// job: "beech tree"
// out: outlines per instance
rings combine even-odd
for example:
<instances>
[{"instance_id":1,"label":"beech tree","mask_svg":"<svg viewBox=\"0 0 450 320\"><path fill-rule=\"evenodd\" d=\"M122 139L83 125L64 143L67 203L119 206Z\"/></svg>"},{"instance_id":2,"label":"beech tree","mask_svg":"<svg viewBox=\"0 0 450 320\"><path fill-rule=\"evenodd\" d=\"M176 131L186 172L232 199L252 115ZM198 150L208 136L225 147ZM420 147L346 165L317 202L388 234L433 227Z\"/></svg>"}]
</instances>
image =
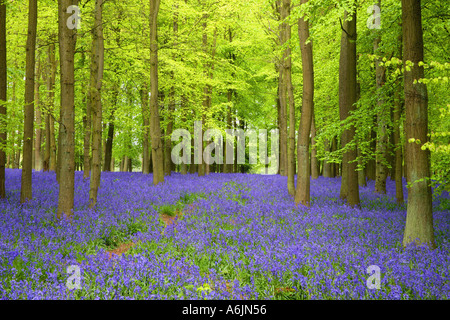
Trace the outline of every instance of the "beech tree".
<instances>
[{"instance_id":1,"label":"beech tree","mask_svg":"<svg viewBox=\"0 0 450 320\"><path fill-rule=\"evenodd\" d=\"M46 72L45 71L47 93L46 110L44 113L45 123L45 139L46 143L45 147L43 167L44 171L55 171L56 165L56 146L54 124L53 114L54 104L54 89L56 73L55 45L51 43L48 47L47 57Z\"/></svg>"},{"instance_id":2,"label":"beech tree","mask_svg":"<svg viewBox=\"0 0 450 320\"><path fill-rule=\"evenodd\" d=\"M102 94L101 96L103 74L104 56L103 27L102 14L104 0L96 0L95 5L95 21L93 31L92 55L91 68L90 102L92 110L93 129L92 144L92 165L90 183L90 193L89 197L90 201L89 207L94 207L97 201L97 197L98 189L100 185L101 171L102 139Z\"/></svg>"},{"instance_id":3,"label":"beech tree","mask_svg":"<svg viewBox=\"0 0 450 320\"><path fill-rule=\"evenodd\" d=\"M150 100L151 122L151 142L152 150L153 172L153 181L154 185L164 182L163 155L163 147L161 139L161 131L159 111L158 100L158 51L157 20L160 2L160 0L150 0L150 17L149 15L150 23L150 82L151 86L150 93L151 93Z\"/></svg>"},{"instance_id":4,"label":"beech tree","mask_svg":"<svg viewBox=\"0 0 450 320\"><path fill-rule=\"evenodd\" d=\"M388 171L387 164L386 166L388 155L388 139L389 137L387 132L388 122L390 114L390 109L386 104L384 97L384 93L382 91L386 81L386 69L382 63L382 59L378 57L375 62L376 75L377 99L378 110L377 115L377 130L378 128L376 151L376 173L375 192L386 194L386 182ZM381 35L379 32L374 41L374 53L380 57L379 48L381 40ZM381 9L381 1L379 0L378 5Z\"/></svg>"},{"instance_id":5,"label":"beech tree","mask_svg":"<svg viewBox=\"0 0 450 320\"><path fill-rule=\"evenodd\" d=\"M309 155L309 145L312 119L314 107L314 74L312 48L312 43L308 42L309 36L309 22L303 17L298 20L298 28L302 58L303 74L303 84L302 109L298 134L298 157L297 184L295 196L295 202L298 206L299 203L308 206L310 205L310 173L311 171ZM307 4L308 0L301 0L301 5Z\"/></svg>"},{"instance_id":6,"label":"beech tree","mask_svg":"<svg viewBox=\"0 0 450 320\"><path fill-rule=\"evenodd\" d=\"M7 101L7 57L6 34L6 5L4 2L0 2L0 198L5 198L5 176L6 154L5 150L4 150L7 140L6 106L5 105Z\"/></svg>"},{"instance_id":7,"label":"beech tree","mask_svg":"<svg viewBox=\"0 0 450 320\"><path fill-rule=\"evenodd\" d=\"M287 159L288 193L295 197L295 184L294 180L295 172L295 163L296 165L295 156L295 106L294 95L291 72L292 68L291 50L290 46L291 34L291 28L289 22L285 22L285 40L288 44L285 52L286 58L283 62L284 70L285 87L287 98L287 103L289 106L289 133L288 154ZM283 15L288 21L290 14L291 0L283 0L282 10L285 11Z\"/></svg>"},{"instance_id":8,"label":"beech tree","mask_svg":"<svg viewBox=\"0 0 450 320\"><path fill-rule=\"evenodd\" d=\"M339 67L339 108L341 121L344 121L356 107L357 88L356 73L356 40L357 36L356 29L356 7L352 13L345 12L344 19L342 26L341 49ZM358 177L356 169L356 151L354 147L345 152L343 156L342 169L341 198L347 199L347 203L351 206L359 206L360 201L359 196ZM341 141L343 148L355 138L355 128L352 124L349 129L344 130Z\"/></svg>"},{"instance_id":9,"label":"beech tree","mask_svg":"<svg viewBox=\"0 0 450 320\"><path fill-rule=\"evenodd\" d=\"M57 217L62 218L63 213L67 218L71 218L73 214L74 198L75 143L75 128L74 120L75 116L74 93L74 55L76 44L77 28L68 28L67 21L70 15L66 10L69 6L78 4L78 0L58 0L58 30L60 65L60 84L61 92L60 109L59 144L58 154L59 188Z\"/></svg>"},{"instance_id":10,"label":"beech tree","mask_svg":"<svg viewBox=\"0 0 450 320\"><path fill-rule=\"evenodd\" d=\"M28 30L26 48L26 69L25 96L24 119L23 152L22 178L21 183L21 202L23 203L32 198L32 163L33 141L34 106L34 98L35 66L36 37L37 19L37 0L29 0L28 23Z\"/></svg>"},{"instance_id":11,"label":"beech tree","mask_svg":"<svg viewBox=\"0 0 450 320\"><path fill-rule=\"evenodd\" d=\"M421 147L428 141L428 96L426 84L419 82L424 76L423 62L424 58L423 49L423 38L421 8L421 0L402 0L402 21L404 56L404 89L406 118L405 122L406 134L406 152L405 159L411 184L408 189L408 198L406 224L404 233L403 244L405 246L411 243L426 244L433 248L435 248L432 207L432 196L430 182L430 175L429 150Z\"/></svg>"}]
</instances>

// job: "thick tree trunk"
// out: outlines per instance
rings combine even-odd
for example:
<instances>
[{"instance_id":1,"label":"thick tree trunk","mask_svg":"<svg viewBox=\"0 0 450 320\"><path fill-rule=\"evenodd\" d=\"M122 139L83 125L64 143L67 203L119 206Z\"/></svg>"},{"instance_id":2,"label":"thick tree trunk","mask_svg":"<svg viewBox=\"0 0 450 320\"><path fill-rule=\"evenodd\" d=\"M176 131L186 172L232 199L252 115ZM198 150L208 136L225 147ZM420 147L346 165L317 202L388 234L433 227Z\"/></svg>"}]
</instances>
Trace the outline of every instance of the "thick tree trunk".
<instances>
[{"instance_id":1,"label":"thick tree trunk","mask_svg":"<svg viewBox=\"0 0 450 320\"><path fill-rule=\"evenodd\" d=\"M163 159L163 148L161 138L161 131L158 101L158 59L157 26L157 18L160 4L160 0L150 0L150 17L149 15L150 23L150 69L151 95L150 99L151 121L151 144L152 150L153 172L153 181L154 185L164 182Z\"/></svg>"},{"instance_id":2,"label":"thick tree trunk","mask_svg":"<svg viewBox=\"0 0 450 320\"><path fill-rule=\"evenodd\" d=\"M74 55L76 43L76 29L68 29L66 22L70 15L66 11L69 6L78 4L78 0L58 0L59 24L59 36L60 70L61 74L60 79L61 96L60 119L59 148L58 153L59 189L57 217L61 219L63 214L67 217L71 219L73 213L74 197L74 180L75 158L75 140L74 121L75 117L74 98Z\"/></svg>"},{"instance_id":3,"label":"thick tree trunk","mask_svg":"<svg viewBox=\"0 0 450 320\"><path fill-rule=\"evenodd\" d=\"M37 25L37 0L29 0L28 27L28 31L26 49L26 73L25 94L24 121L23 154L22 176L21 185L21 204L32 198L32 171L33 133L34 111L34 92L35 70L36 29Z\"/></svg>"},{"instance_id":4,"label":"thick tree trunk","mask_svg":"<svg viewBox=\"0 0 450 320\"><path fill-rule=\"evenodd\" d=\"M418 82L414 85L414 81L424 77L424 69L417 64L424 60L423 49L423 36L421 18L421 7L420 0L402 0L402 23L404 47L404 62L405 66L404 79L404 89L406 117L405 125L406 129L406 159L409 176L412 184L408 191L407 215L403 241L404 246L411 243L426 244L435 249L432 207L432 196L430 184L430 153L428 149L422 150L421 146L428 141L428 98L426 85ZM418 139L421 143L408 143L410 139ZM414 66L408 67L408 62L412 62Z\"/></svg>"},{"instance_id":5,"label":"thick tree trunk","mask_svg":"<svg viewBox=\"0 0 450 320\"><path fill-rule=\"evenodd\" d=\"M340 114L341 120L345 120L356 107L357 97L356 64L356 7L352 15L352 20L347 21L347 12L345 13L343 27L341 42L340 64L339 73L339 98ZM354 148L344 153L342 167L341 198L346 198L349 206L359 206L360 201L359 198L358 177L356 169L356 150ZM341 142L341 147L345 147L347 143L353 140L355 133L355 127L351 125L350 129L344 131L343 138Z\"/></svg>"},{"instance_id":6,"label":"thick tree trunk","mask_svg":"<svg viewBox=\"0 0 450 320\"><path fill-rule=\"evenodd\" d=\"M295 202L298 206L299 203L308 206L310 205L310 173L309 146L312 117L314 110L314 75L313 66L312 43L306 43L309 37L309 23L302 18L298 19L298 29L300 42L300 46L302 58L303 81L302 109L298 137L298 159L297 182L295 197ZM309 1L307 0L301 0L301 6Z\"/></svg>"},{"instance_id":7,"label":"thick tree trunk","mask_svg":"<svg viewBox=\"0 0 450 320\"><path fill-rule=\"evenodd\" d=\"M6 34L6 5L3 1L0 4L0 117L6 119L6 108L5 104L7 100L7 57ZM6 195L5 190L5 170L6 154L4 149L0 147L0 198L5 198ZM0 130L0 145L6 144L7 133L6 124L4 121L1 125L2 130Z\"/></svg>"}]
</instances>

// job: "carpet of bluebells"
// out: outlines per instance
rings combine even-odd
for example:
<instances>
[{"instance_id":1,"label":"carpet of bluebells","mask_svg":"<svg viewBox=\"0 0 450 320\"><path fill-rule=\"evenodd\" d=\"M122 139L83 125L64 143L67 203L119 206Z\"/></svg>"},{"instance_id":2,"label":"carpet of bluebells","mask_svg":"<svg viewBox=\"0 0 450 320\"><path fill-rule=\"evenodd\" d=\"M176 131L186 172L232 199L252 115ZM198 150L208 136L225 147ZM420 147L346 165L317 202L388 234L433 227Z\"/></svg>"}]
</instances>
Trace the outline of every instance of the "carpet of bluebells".
<instances>
[{"instance_id":1,"label":"carpet of bluebells","mask_svg":"<svg viewBox=\"0 0 450 320\"><path fill-rule=\"evenodd\" d=\"M374 183L369 181L367 187L360 187L362 210L349 208L339 199L340 179L321 178L311 181L312 207L296 207L288 193L286 177L240 174L213 174L203 177L173 173L163 185L152 186L152 174L103 172L96 209L88 209L89 180L83 180L81 171L75 174L75 211L73 221L56 219L58 187L54 173L33 172L33 199L22 206L19 202L21 171L6 169L7 198L0 201L0 299L450 299L450 195L446 192L433 200L434 224L437 249L431 251L426 247L410 247L403 249L401 245L406 216L405 206L395 204L395 183L387 180L387 195L374 194ZM166 226L160 218L160 208L174 205L185 212L175 223ZM369 289L366 282L370 275L366 269L372 265L380 266L381 274L380 289ZM134 242L134 246L124 254L110 257L107 251L127 242ZM72 274L66 269L74 265L79 267L81 277L80 288L71 288Z\"/></svg>"}]
</instances>

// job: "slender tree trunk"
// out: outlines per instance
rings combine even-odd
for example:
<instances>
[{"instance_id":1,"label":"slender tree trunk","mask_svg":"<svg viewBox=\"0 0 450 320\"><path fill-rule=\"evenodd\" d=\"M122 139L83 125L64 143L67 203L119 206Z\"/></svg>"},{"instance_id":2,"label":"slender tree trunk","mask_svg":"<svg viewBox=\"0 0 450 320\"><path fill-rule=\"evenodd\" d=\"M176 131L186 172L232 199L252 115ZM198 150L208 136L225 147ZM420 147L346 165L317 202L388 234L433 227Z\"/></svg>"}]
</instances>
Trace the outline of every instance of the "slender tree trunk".
<instances>
[{"instance_id":1,"label":"slender tree trunk","mask_svg":"<svg viewBox=\"0 0 450 320\"><path fill-rule=\"evenodd\" d=\"M359 145L357 147L358 167L359 165L360 170L357 171L358 179L358 185L361 186L366 186L367 184L366 179L365 166L364 166L361 158L362 156L361 151ZM357 82L357 100L361 99L360 98L360 88L361 90L360 84L361 83Z\"/></svg>"},{"instance_id":2,"label":"slender tree trunk","mask_svg":"<svg viewBox=\"0 0 450 320\"><path fill-rule=\"evenodd\" d=\"M0 131L0 145L6 144L7 135L6 122L4 119L6 119L6 113L7 113L5 104L7 100L7 57L6 34L6 5L3 1L0 4L0 116L1 120L0 127L2 128ZM4 149L0 147L0 198L5 198L6 194L5 189L5 170L6 154ZM8 162L9 164L9 157ZM14 144L14 138L13 141Z\"/></svg>"},{"instance_id":3,"label":"slender tree trunk","mask_svg":"<svg viewBox=\"0 0 450 320\"><path fill-rule=\"evenodd\" d=\"M287 93L287 101L289 105L289 139L287 161L287 173L288 179L287 183L288 191L290 195L295 196L295 163L295 112L294 95L291 76L292 61L291 60L291 50L289 45L286 50L286 59L284 62L284 71L285 81ZM290 13L291 0L283 0L283 8L286 19L289 19ZM289 23L286 23L285 30L285 41L290 41L291 37L291 28Z\"/></svg>"},{"instance_id":4,"label":"slender tree trunk","mask_svg":"<svg viewBox=\"0 0 450 320\"><path fill-rule=\"evenodd\" d=\"M376 151L377 140L376 125L377 121L375 116L372 122L370 134L370 148L371 152L375 155ZM367 161L366 172L367 179L372 180L376 180L376 163L375 159L371 159Z\"/></svg>"},{"instance_id":5,"label":"slender tree trunk","mask_svg":"<svg viewBox=\"0 0 450 320\"><path fill-rule=\"evenodd\" d=\"M340 175L340 173L339 169L341 165L340 163L332 163L331 166L331 177L334 178ZM331 151L333 152L338 150L338 143L337 136L335 136L332 138L331 145Z\"/></svg>"},{"instance_id":6,"label":"slender tree trunk","mask_svg":"<svg viewBox=\"0 0 450 320\"><path fill-rule=\"evenodd\" d=\"M358 170L358 185L361 186L366 186L367 184L366 179L365 168ZM362 166L362 161L360 158L362 155L359 147L357 147L358 163L359 166Z\"/></svg>"},{"instance_id":7,"label":"slender tree trunk","mask_svg":"<svg viewBox=\"0 0 450 320\"><path fill-rule=\"evenodd\" d=\"M148 95L148 86L145 82L141 90L142 113L143 115L143 170L143 174L148 174L150 171L150 150L149 146L150 142L149 140L150 134L150 113Z\"/></svg>"},{"instance_id":8,"label":"slender tree trunk","mask_svg":"<svg viewBox=\"0 0 450 320\"><path fill-rule=\"evenodd\" d=\"M325 177L329 178L332 176L331 173L332 167L334 167L334 164L325 159L324 161L323 159L323 170L322 175ZM331 144L329 140L325 138L324 143L324 148L326 153L331 151Z\"/></svg>"},{"instance_id":9,"label":"slender tree trunk","mask_svg":"<svg viewBox=\"0 0 450 320\"><path fill-rule=\"evenodd\" d=\"M295 202L298 206L299 203L308 206L310 205L310 175L309 146L312 118L314 110L314 72L313 65L312 42L306 43L309 37L309 23L302 18L298 19L298 28L302 58L303 81L302 109L298 137L298 160L297 183L295 198ZM303 5L309 1L307 0L301 0L301 5Z\"/></svg>"},{"instance_id":10,"label":"slender tree trunk","mask_svg":"<svg viewBox=\"0 0 450 320\"><path fill-rule=\"evenodd\" d=\"M35 70L36 29L37 27L37 0L29 0L28 27L28 31L26 49L26 73L25 94L24 121L23 154L22 176L21 185L21 204L32 198L32 155L33 149L32 145L33 141L34 104L34 92Z\"/></svg>"},{"instance_id":11,"label":"slender tree trunk","mask_svg":"<svg viewBox=\"0 0 450 320\"><path fill-rule=\"evenodd\" d=\"M385 75L385 67L380 64L382 60L377 58L375 62L376 70L376 81L378 100L377 125L378 131L376 161L376 171L375 192L385 194L386 192L386 182L388 171L387 164L386 166L388 155L388 144L387 123L389 116L389 109L385 103L382 91L386 80ZM379 55L378 48L381 41L380 34L374 41L374 53ZM381 1L378 1L378 5L381 6Z\"/></svg>"},{"instance_id":12,"label":"slender tree trunk","mask_svg":"<svg viewBox=\"0 0 450 320\"><path fill-rule=\"evenodd\" d=\"M312 115L311 132L311 178L316 180L319 176L319 172L320 172L319 168L320 166L317 157L316 140L315 142L316 132L315 121L314 110Z\"/></svg>"},{"instance_id":13,"label":"slender tree trunk","mask_svg":"<svg viewBox=\"0 0 450 320\"><path fill-rule=\"evenodd\" d=\"M50 45L48 48L48 59L46 64L45 71L44 75L47 88L47 98L45 103L47 111L46 110L44 114L45 122L45 145L43 163L43 171L49 171L50 157L50 135L49 110L51 109L50 100L49 95L50 97L50 92L48 84L49 82L51 72L50 55Z\"/></svg>"},{"instance_id":14,"label":"slender tree trunk","mask_svg":"<svg viewBox=\"0 0 450 320\"><path fill-rule=\"evenodd\" d=\"M410 179L412 184L409 188L406 223L403 241L404 246L411 243L426 244L435 249L432 207L432 194L430 184L430 153L428 149L422 150L421 146L428 141L428 98L426 85L418 82L414 84L414 80L424 78L424 69L417 64L424 60L423 49L423 37L421 17L421 7L420 0L402 0L402 23L404 47L404 63L405 67L404 78L404 89L406 116L405 126L406 130L406 160ZM420 143L408 143L412 138L420 140ZM408 67L408 62L412 62L414 66Z\"/></svg>"},{"instance_id":15,"label":"slender tree trunk","mask_svg":"<svg viewBox=\"0 0 450 320\"><path fill-rule=\"evenodd\" d=\"M230 139L226 139L225 142L224 158L225 160L223 166L223 173L233 173L233 163L228 163L226 159L227 159L227 149L232 150L234 156L233 145L234 147L234 141ZM233 89L227 89L227 100L228 104L226 118L227 125L227 129L232 129L232 103L233 105L232 99L234 91ZM232 43L233 39L233 34L230 26L228 29L229 42ZM230 63L234 64L236 57L234 53L230 52L230 56L229 59ZM234 72L231 76L234 77Z\"/></svg>"},{"instance_id":16,"label":"slender tree trunk","mask_svg":"<svg viewBox=\"0 0 450 320\"><path fill-rule=\"evenodd\" d=\"M226 160L227 158L227 149L232 151L233 155L234 155L234 149L233 151L234 142L231 138L227 139L226 140L226 145L224 155L224 159L225 159L223 168L224 168L223 172L226 173L232 173L233 169L233 163L228 163L230 162ZM229 105L227 108L227 113L226 117L227 121L227 129L231 129L232 127L232 120L231 116L232 112L231 107L233 91L230 89L228 89L227 94L227 98Z\"/></svg>"},{"instance_id":17,"label":"slender tree trunk","mask_svg":"<svg viewBox=\"0 0 450 320\"><path fill-rule=\"evenodd\" d=\"M169 102L168 113L169 121L167 127L166 133L165 148L165 156L164 175L170 175L173 168L173 163L171 157L172 145L171 138L173 130L174 123L175 101L175 87L174 83L175 79L175 74L173 69L171 72L172 85L170 89L169 96ZM176 49L177 47L178 21L178 4L174 4L173 23L173 35L174 39L173 48ZM174 61L178 57L174 56Z\"/></svg>"},{"instance_id":18,"label":"slender tree trunk","mask_svg":"<svg viewBox=\"0 0 450 320\"><path fill-rule=\"evenodd\" d=\"M153 172L153 181L154 185L164 182L163 159L163 148L161 140L161 132L159 111L158 104L158 59L157 26L157 18L160 4L160 0L150 0L150 70L151 92L150 102L151 118L151 140L152 150Z\"/></svg>"},{"instance_id":19,"label":"slender tree trunk","mask_svg":"<svg viewBox=\"0 0 450 320\"><path fill-rule=\"evenodd\" d=\"M208 104L208 87L206 84L203 90L203 98L201 114L202 122L202 129L201 134L203 138L204 135L204 127L206 123L206 115ZM206 29L207 25L206 21L208 16L205 12L203 15L203 26L202 45L205 58L208 54L207 45L207 36ZM204 176L206 172L206 165L205 161L209 160L202 157L202 161L198 165L198 176ZM205 65L203 73L206 79L208 75L207 65ZM202 138L201 152L203 156L204 145L205 143Z\"/></svg>"},{"instance_id":20,"label":"slender tree trunk","mask_svg":"<svg viewBox=\"0 0 450 320\"><path fill-rule=\"evenodd\" d=\"M90 202L89 207L92 208L96 205L97 199L98 189L100 185L101 173L102 137L102 108L101 95L103 74L104 56L103 27L102 20L103 0L96 0L95 5L95 20L93 32L92 58L91 65L91 102L93 127L92 146L92 163L90 183L90 192L89 196Z\"/></svg>"},{"instance_id":21,"label":"slender tree trunk","mask_svg":"<svg viewBox=\"0 0 450 320\"><path fill-rule=\"evenodd\" d=\"M287 142L288 138L287 127L287 82L285 69L285 65L288 52L285 50L282 57L279 68L279 85L278 89L280 106L279 111L279 123L280 155L279 159L280 163L280 175L284 176L288 176L288 155ZM279 8L280 14L280 18L282 22L280 26L280 45L283 46L287 40L286 35L287 22L285 20L287 17L287 12L280 0Z\"/></svg>"},{"instance_id":22,"label":"slender tree trunk","mask_svg":"<svg viewBox=\"0 0 450 320\"><path fill-rule=\"evenodd\" d=\"M395 155L395 177L394 175L396 186L396 197L397 203L401 204L404 203L403 187L402 174L402 162L403 158L402 151L402 146L400 137L401 115L403 107L403 101L400 95L399 91L401 87L401 79L397 78L396 82L398 89L395 90L394 97L393 129L393 139ZM398 39L400 44L399 57L402 60L402 35L400 35Z\"/></svg>"},{"instance_id":23,"label":"slender tree trunk","mask_svg":"<svg viewBox=\"0 0 450 320\"><path fill-rule=\"evenodd\" d=\"M103 167L103 171L114 171L112 152L114 135L115 123L114 125L115 117L115 112L117 101L118 93L117 88L115 88L115 92L112 94L114 95L112 108L111 113L111 119L109 120L108 127L107 139L105 145L105 155ZM148 166L148 161L147 163L147 168ZM148 148L147 151L148 153Z\"/></svg>"},{"instance_id":24,"label":"slender tree trunk","mask_svg":"<svg viewBox=\"0 0 450 320\"><path fill-rule=\"evenodd\" d=\"M87 98L86 105L86 115L84 121L85 125L84 140L84 146L83 165L84 169L83 178L85 179L89 177L90 173L90 164L91 158L90 154L91 150L91 133L92 125L91 121L92 117L91 104L91 98ZM90 91L88 91L88 97L90 96Z\"/></svg>"},{"instance_id":25,"label":"slender tree trunk","mask_svg":"<svg viewBox=\"0 0 450 320\"><path fill-rule=\"evenodd\" d=\"M47 140L49 152L49 164L48 166L50 171L56 171L56 147L55 134L53 113L54 105L54 92L56 73L57 66L55 56L55 44L50 44L48 48L48 55L49 75L47 79L48 103L48 109L46 115L47 122L48 126L48 133Z\"/></svg>"},{"instance_id":26,"label":"slender tree trunk","mask_svg":"<svg viewBox=\"0 0 450 320\"><path fill-rule=\"evenodd\" d=\"M16 169L18 168L18 164L16 161L16 151L17 149L16 142L19 143L16 138L16 130L12 130L11 135L11 139L13 144L12 149L12 155L11 153L12 160L11 158L12 165L12 169ZM12 84L12 103L14 104L16 100L15 89L16 85L16 81L13 81ZM15 116L15 111L13 110L11 111L13 119Z\"/></svg>"},{"instance_id":27,"label":"slender tree trunk","mask_svg":"<svg viewBox=\"0 0 450 320\"><path fill-rule=\"evenodd\" d=\"M192 149L191 156L191 162L189 170L189 173L193 174L197 172L197 164L194 163L195 157L193 150L194 150L194 140L192 137L191 142L191 151Z\"/></svg>"},{"instance_id":28,"label":"slender tree trunk","mask_svg":"<svg viewBox=\"0 0 450 320\"><path fill-rule=\"evenodd\" d=\"M39 88L40 86L41 73L41 69L40 56L38 51L37 56L36 69L35 80L34 87L35 85L34 94L35 98L34 99L35 112L36 120L35 118L36 124L35 144L34 157L34 167L36 171L42 170L41 146L42 142L42 132L41 125L42 121L41 112L41 108L40 106L42 102L40 98Z\"/></svg>"},{"instance_id":29,"label":"slender tree trunk","mask_svg":"<svg viewBox=\"0 0 450 320\"><path fill-rule=\"evenodd\" d=\"M76 44L76 29L69 29L66 22L70 15L66 11L69 6L78 4L78 0L58 0L59 24L59 37L60 69L61 74L60 79L61 96L60 119L59 148L58 152L59 158L58 164L59 178L59 189L57 217L61 219L63 214L67 217L71 219L73 213L74 197L74 180L75 158L75 140L74 121L75 117L74 98L74 55Z\"/></svg>"},{"instance_id":30,"label":"slender tree trunk","mask_svg":"<svg viewBox=\"0 0 450 320\"><path fill-rule=\"evenodd\" d=\"M281 97L280 92L281 84L281 80L280 76L282 75L280 72L281 65L279 66L276 65L276 71L279 75L278 78L277 95L276 99L277 113L277 128L280 133L281 131L281 100L280 102ZM279 163L278 167L277 174L281 175L281 165L282 167L281 158L281 152L279 147L278 150L278 155Z\"/></svg>"},{"instance_id":31,"label":"slender tree trunk","mask_svg":"<svg viewBox=\"0 0 450 320\"><path fill-rule=\"evenodd\" d=\"M342 32L339 75L339 98L340 114L341 120L345 120L355 108L357 100L356 61L356 9L355 7L351 21L347 21L347 12L345 13ZM341 198L346 198L349 206L359 206L360 201L359 198L358 177L356 169L356 150L354 148L344 153L342 167L341 194ZM345 147L347 143L353 140L355 133L355 127L351 126L349 130L345 130L341 141L341 147Z\"/></svg>"}]
</instances>

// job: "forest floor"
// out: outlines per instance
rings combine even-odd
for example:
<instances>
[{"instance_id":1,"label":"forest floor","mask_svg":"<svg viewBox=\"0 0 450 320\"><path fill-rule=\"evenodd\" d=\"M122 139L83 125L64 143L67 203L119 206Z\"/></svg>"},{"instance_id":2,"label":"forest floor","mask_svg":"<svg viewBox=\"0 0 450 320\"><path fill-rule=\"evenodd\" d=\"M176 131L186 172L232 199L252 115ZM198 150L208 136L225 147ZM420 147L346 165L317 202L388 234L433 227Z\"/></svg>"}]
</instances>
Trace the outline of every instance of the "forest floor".
<instances>
[{"instance_id":1,"label":"forest floor","mask_svg":"<svg viewBox=\"0 0 450 320\"><path fill-rule=\"evenodd\" d=\"M7 198L0 202L0 299L310 299L450 299L450 195L446 192L433 199L436 250L430 250L426 247L401 247L407 206L395 203L395 183L388 179L386 195L375 194L373 181L360 188L361 209L349 208L339 198L340 178L320 178L311 181L311 207L296 206L286 189L287 177L240 174L213 174L203 177L173 173L162 185L152 186L152 176L139 173L103 173L96 209L88 209L89 180L83 180L81 171L76 173L74 217L72 221L56 219L57 185L54 173L33 172L33 200L20 206L20 171L7 169ZM370 289L367 283L377 278L370 274L375 267L380 269L380 289ZM71 266L79 269L80 288L71 287L77 274L67 269Z\"/></svg>"}]
</instances>

